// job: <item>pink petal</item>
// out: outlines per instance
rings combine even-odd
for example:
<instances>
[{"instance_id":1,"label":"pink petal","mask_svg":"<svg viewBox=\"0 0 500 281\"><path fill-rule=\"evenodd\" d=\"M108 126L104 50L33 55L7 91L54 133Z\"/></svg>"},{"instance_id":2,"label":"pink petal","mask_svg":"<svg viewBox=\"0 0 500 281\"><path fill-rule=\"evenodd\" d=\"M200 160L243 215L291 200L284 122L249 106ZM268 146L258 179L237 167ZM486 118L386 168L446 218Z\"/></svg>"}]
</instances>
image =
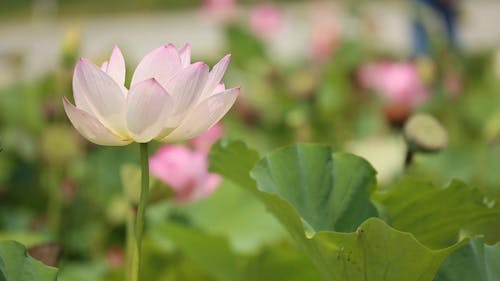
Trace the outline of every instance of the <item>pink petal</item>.
<instances>
[{"instance_id":1,"label":"pink petal","mask_svg":"<svg viewBox=\"0 0 500 281\"><path fill-rule=\"evenodd\" d=\"M131 89L127 97L127 112L126 117L128 129L136 142L148 142L159 134L168 118L172 112L173 108L173 100L171 97L159 83L153 78L135 84Z\"/></svg>"},{"instance_id":2,"label":"pink petal","mask_svg":"<svg viewBox=\"0 0 500 281\"><path fill-rule=\"evenodd\" d=\"M106 72L109 75L115 80L118 85L123 86L125 82L125 77L126 71L125 62L122 54L118 46L115 46L110 57L109 61L107 65Z\"/></svg>"},{"instance_id":3,"label":"pink petal","mask_svg":"<svg viewBox=\"0 0 500 281\"><path fill-rule=\"evenodd\" d=\"M190 65L177 73L165 86L168 91L174 98L176 103L175 106L176 107L174 115L183 114L186 110L195 105L199 98L206 83L208 76L208 66L203 63L199 62Z\"/></svg>"},{"instance_id":4,"label":"pink petal","mask_svg":"<svg viewBox=\"0 0 500 281\"><path fill-rule=\"evenodd\" d=\"M79 109L74 106L64 97L63 102L64 108L67 115L73 125L79 133L89 141L99 145L120 146L126 145L132 142L132 140L127 140L127 141L120 139L120 137L114 134L109 130L97 119L90 114L84 111Z\"/></svg>"},{"instance_id":5,"label":"pink petal","mask_svg":"<svg viewBox=\"0 0 500 281\"><path fill-rule=\"evenodd\" d=\"M215 88L213 91L213 92L210 96L220 93L226 90L225 85L224 83L219 83Z\"/></svg>"},{"instance_id":6,"label":"pink petal","mask_svg":"<svg viewBox=\"0 0 500 281\"><path fill-rule=\"evenodd\" d=\"M206 198L206 197L214 192L221 183L222 181L221 175L210 173L205 177L204 183L197 194L196 200L197 199Z\"/></svg>"},{"instance_id":7,"label":"pink petal","mask_svg":"<svg viewBox=\"0 0 500 281\"><path fill-rule=\"evenodd\" d=\"M151 173L170 186L175 191L177 200L183 202L187 202L208 196L220 183L220 177L214 174L208 173L207 154L202 152L191 150L183 146L175 145L164 145L150 158L150 169Z\"/></svg>"},{"instance_id":8,"label":"pink petal","mask_svg":"<svg viewBox=\"0 0 500 281\"><path fill-rule=\"evenodd\" d=\"M228 66L231 59L231 55L227 55L221 59L211 70L204 90L201 99L203 99L207 98L213 94L215 89L220 83L226 71Z\"/></svg>"},{"instance_id":9,"label":"pink petal","mask_svg":"<svg viewBox=\"0 0 500 281\"><path fill-rule=\"evenodd\" d=\"M91 62L85 59L80 59L75 68L75 72L73 78L73 90L76 106L80 109L85 111L96 117L105 127L124 138L128 137L128 132L125 123L125 97L120 86L112 78Z\"/></svg>"},{"instance_id":10,"label":"pink petal","mask_svg":"<svg viewBox=\"0 0 500 281\"><path fill-rule=\"evenodd\" d=\"M181 59L177 50L174 46L169 44L170 45L163 46L152 51L144 57L137 67L132 77L131 86L146 79L155 78L159 83L163 85L177 72L182 69Z\"/></svg>"},{"instance_id":11,"label":"pink petal","mask_svg":"<svg viewBox=\"0 0 500 281\"><path fill-rule=\"evenodd\" d=\"M107 72L108 65L109 63L108 61L104 61L101 66L100 69L105 72Z\"/></svg>"},{"instance_id":12,"label":"pink petal","mask_svg":"<svg viewBox=\"0 0 500 281\"><path fill-rule=\"evenodd\" d=\"M198 152L192 151L186 147L178 145L167 145L160 148L150 159L150 169L153 174L160 179L171 186L174 190L179 191L186 188L206 173L206 161L204 158L204 154Z\"/></svg>"},{"instance_id":13,"label":"pink petal","mask_svg":"<svg viewBox=\"0 0 500 281\"><path fill-rule=\"evenodd\" d=\"M178 127L161 140L169 142L190 139L202 133L207 130L221 119L229 110L234 103L240 90L239 88L232 88L216 95L210 97L199 104L188 114L179 127Z\"/></svg>"},{"instance_id":14,"label":"pink petal","mask_svg":"<svg viewBox=\"0 0 500 281\"><path fill-rule=\"evenodd\" d=\"M178 50L183 67L186 67L190 65L191 63L191 48L189 44L185 44L183 47Z\"/></svg>"},{"instance_id":15,"label":"pink petal","mask_svg":"<svg viewBox=\"0 0 500 281\"><path fill-rule=\"evenodd\" d=\"M224 130L221 124L217 123L208 130L190 141L191 144L196 150L208 153L208 152L213 144L224 136Z\"/></svg>"}]
</instances>

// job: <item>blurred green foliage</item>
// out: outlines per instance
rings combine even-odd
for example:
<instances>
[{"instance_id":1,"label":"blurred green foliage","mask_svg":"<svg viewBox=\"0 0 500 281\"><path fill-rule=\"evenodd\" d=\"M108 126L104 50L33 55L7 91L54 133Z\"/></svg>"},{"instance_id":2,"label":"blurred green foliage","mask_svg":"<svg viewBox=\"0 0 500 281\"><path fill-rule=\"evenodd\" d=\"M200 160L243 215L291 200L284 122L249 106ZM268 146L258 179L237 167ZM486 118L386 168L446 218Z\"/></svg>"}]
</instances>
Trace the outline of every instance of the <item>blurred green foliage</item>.
<instances>
[{"instance_id":1,"label":"blurred green foliage","mask_svg":"<svg viewBox=\"0 0 500 281\"><path fill-rule=\"evenodd\" d=\"M364 143L383 162L390 162L391 153L386 153L381 143L370 139L402 139L401 125L390 121L383 101L372 92L360 87L355 74L364 63L381 59L401 60L401 55L383 53L372 48L368 38L346 38L340 41L332 57L319 61L304 56L288 61L277 61L265 43L238 22L226 26L225 51L234 54L226 81L228 85L242 84L242 95L224 122L228 139L241 139L256 151L234 142L218 145L212 153L212 167L226 178L212 197L188 204L174 202L171 188L157 180L152 180L152 193L144 244L146 258L143 280L319 280L323 277L342 279L331 270L340 264L334 260L344 260L348 276L359 276L359 271L351 260L358 262L365 258L385 262L384 250L403 257L393 263L401 269L415 260L396 250L400 246L408 247L432 264L428 269L410 268L430 278L461 237L483 235L483 240L474 239L449 256L439 271L438 280L455 276L463 266L484 259L496 261L498 246L486 246L500 241L498 202L500 198L500 91L500 78L494 75L492 53L463 54L455 59L444 59L428 85L431 99L413 111L434 115L448 131L449 145L437 154L415 154L413 160L391 172L389 180L376 180L386 167L373 167L360 157L336 152L350 148L353 142ZM135 144L124 147L98 147L82 139L71 126L62 109L61 96L70 96L72 67L80 48L76 45L63 49L61 68L31 81L16 81L0 90L0 240L17 240L28 247L53 240L62 246L59 281L124 280L126 224L137 195L139 148ZM200 1L119 1L59 1L59 13L73 13L144 10L193 7ZM3 1L0 14L26 13L28 1ZM463 86L456 96L447 87L445 78L448 71L459 71ZM280 150L275 149L298 141L324 143L320 146L297 145ZM365 254L356 242L360 235L363 242L378 247ZM380 276L380 269L374 261L369 276ZM340 243L353 249L351 253L339 251ZM393 280L406 280L391 269ZM268 155L259 162L259 152ZM383 241L386 236L394 237L394 241ZM360 224L365 233L356 232ZM161 144L154 143L152 152ZM483 272L479 266L474 272Z\"/></svg>"}]
</instances>

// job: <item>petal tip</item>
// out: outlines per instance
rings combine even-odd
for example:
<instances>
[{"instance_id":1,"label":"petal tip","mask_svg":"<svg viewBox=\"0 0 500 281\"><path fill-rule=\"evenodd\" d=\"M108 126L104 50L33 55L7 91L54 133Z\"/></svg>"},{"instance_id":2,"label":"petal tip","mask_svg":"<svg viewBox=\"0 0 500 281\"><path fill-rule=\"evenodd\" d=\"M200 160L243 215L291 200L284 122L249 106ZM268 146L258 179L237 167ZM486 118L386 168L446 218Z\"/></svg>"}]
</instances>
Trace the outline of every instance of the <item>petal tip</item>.
<instances>
[{"instance_id":1,"label":"petal tip","mask_svg":"<svg viewBox=\"0 0 500 281\"><path fill-rule=\"evenodd\" d=\"M222 62L227 65L231 60L232 58L232 54L228 54L226 55L219 61Z\"/></svg>"},{"instance_id":2,"label":"petal tip","mask_svg":"<svg viewBox=\"0 0 500 281\"><path fill-rule=\"evenodd\" d=\"M89 59L81 57L81 59L80 57L77 63L77 67L83 65L88 65L93 64Z\"/></svg>"},{"instance_id":3,"label":"petal tip","mask_svg":"<svg viewBox=\"0 0 500 281\"><path fill-rule=\"evenodd\" d=\"M200 69L204 68L208 69L210 67L204 62L198 61L200 62L196 62L192 64L192 67L196 69Z\"/></svg>"},{"instance_id":4,"label":"petal tip","mask_svg":"<svg viewBox=\"0 0 500 281\"><path fill-rule=\"evenodd\" d=\"M229 95L237 97L240 94L241 90L241 86L239 86L229 89L228 88L225 92Z\"/></svg>"},{"instance_id":5,"label":"petal tip","mask_svg":"<svg viewBox=\"0 0 500 281\"><path fill-rule=\"evenodd\" d=\"M164 48L167 49L172 49L172 48L176 50L178 49L171 43L164 45Z\"/></svg>"},{"instance_id":6,"label":"petal tip","mask_svg":"<svg viewBox=\"0 0 500 281\"><path fill-rule=\"evenodd\" d=\"M121 50L117 44L116 43L113 47L112 52L112 56L115 55L120 55L122 54Z\"/></svg>"},{"instance_id":7,"label":"petal tip","mask_svg":"<svg viewBox=\"0 0 500 281\"><path fill-rule=\"evenodd\" d=\"M77 61L75 68L75 69L79 69L83 64L88 64L88 60L86 58L80 57Z\"/></svg>"}]
</instances>

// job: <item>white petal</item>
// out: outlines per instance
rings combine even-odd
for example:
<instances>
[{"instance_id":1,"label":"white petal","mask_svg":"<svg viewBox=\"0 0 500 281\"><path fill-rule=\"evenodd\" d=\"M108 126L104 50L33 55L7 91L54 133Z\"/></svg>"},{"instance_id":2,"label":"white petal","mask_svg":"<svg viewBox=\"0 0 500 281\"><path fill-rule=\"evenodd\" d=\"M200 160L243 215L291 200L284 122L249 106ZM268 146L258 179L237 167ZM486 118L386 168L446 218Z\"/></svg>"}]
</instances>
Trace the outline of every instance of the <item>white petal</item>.
<instances>
[{"instance_id":1,"label":"white petal","mask_svg":"<svg viewBox=\"0 0 500 281\"><path fill-rule=\"evenodd\" d=\"M182 69L181 59L177 50L174 46L169 44L170 45L163 46L152 51L144 57L137 67L132 77L131 86L147 79L154 78L162 85L168 81L177 72Z\"/></svg>"},{"instance_id":2,"label":"white petal","mask_svg":"<svg viewBox=\"0 0 500 281\"><path fill-rule=\"evenodd\" d=\"M159 134L173 110L173 100L171 97L159 83L153 78L135 84L131 89L127 97L127 122L128 128L134 140L138 142L148 142Z\"/></svg>"},{"instance_id":3,"label":"white petal","mask_svg":"<svg viewBox=\"0 0 500 281\"><path fill-rule=\"evenodd\" d=\"M190 65L177 73L177 75L164 86L173 97L175 101L175 110L174 115L182 115L197 102L205 86L208 75L208 65L198 62Z\"/></svg>"},{"instance_id":4,"label":"white petal","mask_svg":"<svg viewBox=\"0 0 500 281\"><path fill-rule=\"evenodd\" d=\"M183 67L186 67L190 65L191 61L191 48L189 44L185 44L183 47L178 50Z\"/></svg>"},{"instance_id":5,"label":"white petal","mask_svg":"<svg viewBox=\"0 0 500 281\"><path fill-rule=\"evenodd\" d=\"M63 99L63 103L65 111L69 118L71 122L78 132L89 141L99 145L120 146L126 145L132 142L132 140L123 140L118 136L114 134L109 130L101 123L94 117L88 113L75 107L64 97Z\"/></svg>"},{"instance_id":6,"label":"white petal","mask_svg":"<svg viewBox=\"0 0 500 281\"><path fill-rule=\"evenodd\" d=\"M203 89L202 99L208 98L213 92L214 94L214 90L221 81L227 69L229 63L231 59L231 55L227 55L221 59L211 70L204 90Z\"/></svg>"},{"instance_id":7,"label":"white petal","mask_svg":"<svg viewBox=\"0 0 500 281\"><path fill-rule=\"evenodd\" d=\"M112 77L116 82L119 85L123 86L125 82L125 78L126 70L125 62L122 54L118 46L114 46L113 50L106 68L106 73Z\"/></svg>"},{"instance_id":8,"label":"white petal","mask_svg":"<svg viewBox=\"0 0 500 281\"><path fill-rule=\"evenodd\" d=\"M203 101L190 112L183 121L180 126L175 129L160 141L166 141L170 142L189 139L194 137L202 133L207 130L221 119L228 111L234 103L239 92L240 88L232 88L211 97Z\"/></svg>"},{"instance_id":9,"label":"white petal","mask_svg":"<svg viewBox=\"0 0 500 281\"><path fill-rule=\"evenodd\" d=\"M76 106L81 109L91 114L95 117L105 126L116 134L120 135L125 138L128 134L125 123L125 97L120 86L108 75L91 62L85 59L80 59L76 66L73 78L73 90Z\"/></svg>"},{"instance_id":10,"label":"white petal","mask_svg":"<svg viewBox=\"0 0 500 281\"><path fill-rule=\"evenodd\" d=\"M109 61L104 61L101 66L100 69L105 72L109 75L111 76L108 72ZM125 86L123 80L123 83L119 85L122 91L122 93L124 96L124 98L127 94L128 90ZM112 77L115 81L118 85L117 79ZM125 79L125 78L126 77L122 78Z\"/></svg>"}]
</instances>

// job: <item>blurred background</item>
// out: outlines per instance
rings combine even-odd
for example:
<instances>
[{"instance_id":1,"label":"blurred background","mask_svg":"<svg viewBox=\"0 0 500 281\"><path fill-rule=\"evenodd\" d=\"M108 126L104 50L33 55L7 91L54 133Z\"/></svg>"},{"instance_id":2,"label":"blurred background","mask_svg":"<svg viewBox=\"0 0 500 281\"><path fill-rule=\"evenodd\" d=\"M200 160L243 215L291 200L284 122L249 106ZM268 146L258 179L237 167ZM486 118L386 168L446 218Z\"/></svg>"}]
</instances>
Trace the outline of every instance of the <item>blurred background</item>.
<instances>
[{"instance_id":1,"label":"blurred background","mask_svg":"<svg viewBox=\"0 0 500 281\"><path fill-rule=\"evenodd\" d=\"M133 202L138 184L138 145L119 148L94 146L78 135L69 122L62 107L61 97L72 97L71 81L74 67L78 57L86 57L99 65L108 58L114 45L119 45L127 61L127 82L140 59L151 50L166 43L191 44L194 61L203 60L211 66L229 52L234 56L224 80L227 87L241 86L242 92L234 107L217 128L217 138L240 139L262 153L293 142L316 142L330 144L338 151L346 151L365 157L378 171L379 189L389 188L404 175L444 185L456 177L477 188L492 201L500 198L500 35L496 27L500 24L500 2L492 0L319 1L157 0L138 1L2 0L0 9L0 239L14 239L38 251L45 262L61 267L60 280L123 280L125 234L129 202ZM181 222L208 234L225 237L233 251L250 259L251 269L260 274L256 280L283 280L265 271L277 274L298 264L305 269L289 280L315 280L311 265L290 244L279 224L247 193L222 180L215 187L205 185L206 177L196 178L197 186L187 186L153 170L153 191L146 244L148 262L145 280L220 280L173 245L161 225L171 221ZM159 165L183 165L176 162L190 153L199 153L207 160L207 150L198 150L196 142L165 146L182 150L177 158L161 158ZM479 224L471 227L471 233L483 233L488 242L500 241L499 228ZM417 113L434 118L416 126L404 126ZM151 153L156 156L165 145L154 143ZM198 168L207 176L207 162ZM195 176L186 173L187 181Z\"/></svg>"}]
</instances>

